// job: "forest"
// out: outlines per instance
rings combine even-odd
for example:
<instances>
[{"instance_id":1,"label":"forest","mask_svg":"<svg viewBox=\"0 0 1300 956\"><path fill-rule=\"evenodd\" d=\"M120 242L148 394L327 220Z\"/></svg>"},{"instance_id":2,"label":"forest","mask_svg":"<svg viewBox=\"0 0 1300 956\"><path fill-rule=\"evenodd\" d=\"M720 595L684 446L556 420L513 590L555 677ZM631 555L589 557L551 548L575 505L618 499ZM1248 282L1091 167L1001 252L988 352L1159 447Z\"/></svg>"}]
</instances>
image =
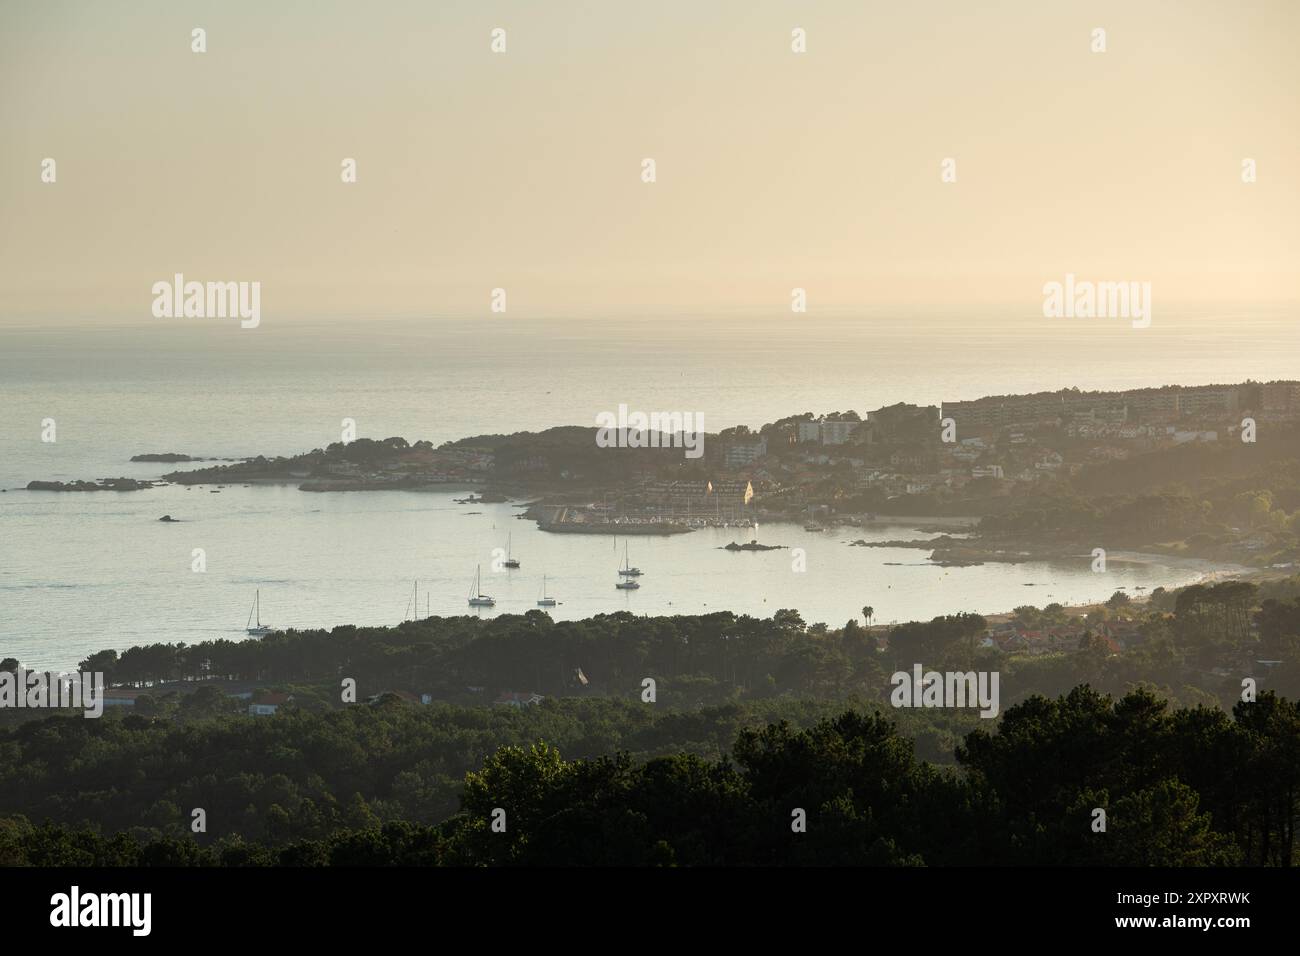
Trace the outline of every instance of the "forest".
<instances>
[{"instance_id":1,"label":"forest","mask_svg":"<svg viewBox=\"0 0 1300 956\"><path fill-rule=\"evenodd\" d=\"M1300 579L1232 581L1154 592L1142 603L1119 591L1083 623L1059 605L1017 608L1007 627L1080 634L1049 654L1006 653L982 642L996 627L978 614L960 614L893 626L808 624L788 609L762 620L728 613L650 618L623 613L560 623L539 612L492 618L430 618L393 627L276 633L261 641L155 645L91 654L80 666L140 691L133 707L109 707L102 719L6 710L0 729L0 860L18 864L191 862L197 865L386 863L871 864L1054 863L1291 865L1300 762ZM890 674L919 662L938 670L998 671L1002 716L985 722L974 709L897 710L889 706ZM236 687L292 695L274 716L250 717ZM492 706L495 693L512 688L542 695L533 706ZM1122 649L1102 636L1122 624L1130 635ZM342 701L340 684L357 681L357 702ZM1090 829L1099 807L1109 816L1104 834ZM1243 676L1258 684L1256 699L1243 700ZM492 829L496 809L505 810L504 833ZM653 677L658 694L646 700L646 677Z\"/></svg>"},{"instance_id":2,"label":"forest","mask_svg":"<svg viewBox=\"0 0 1300 956\"><path fill-rule=\"evenodd\" d=\"M89 732L65 717L27 725L20 740L5 740L3 793L14 794L25 765L32 781L54 774L61 786L96 787L107 803L117 799L116 786L143 788L156 770L187 763L197 785L155 805L158 826L116 832L51 821L33 824L24 813L0 817L0 864L46 866L268 866L429 865L468 866L955 865L1292 866L1300 789L1300 709L1270 692L1227 713L1216 707L1179 708L1141 689L1114 700L1083 685L1058 698L1034 697L1008 711L993 729L973 729L957 748L957 767L941 768L917 759L911 741L899 733L891 714L850 708L798 729L787 720L739 730L727 756L713 758L682 752L640 760L623 751L592 758L568 758L551 742L500 747L464 777L457 810L437 823L420 819L441 814L421 787L439 768L435 755L390 780L387 795L368 800L357 791L341 800L327 790L332 779L339 794L366 783L356 774L361 768L379 778L426 749L427 740L384 732L376 725L398 719L381 708L264 722L194 727L163 749L126 751L113 739L65 747L59 767L60 739ZM256 811L240 788L259 768L225 749L231 733L251 740L272 774L257 781L269 803L259 829L246 831ZM203 809L207 833L192 834L193 808ZM305 797L289 775L316 794Z\"/></svg>"}]
</instances>

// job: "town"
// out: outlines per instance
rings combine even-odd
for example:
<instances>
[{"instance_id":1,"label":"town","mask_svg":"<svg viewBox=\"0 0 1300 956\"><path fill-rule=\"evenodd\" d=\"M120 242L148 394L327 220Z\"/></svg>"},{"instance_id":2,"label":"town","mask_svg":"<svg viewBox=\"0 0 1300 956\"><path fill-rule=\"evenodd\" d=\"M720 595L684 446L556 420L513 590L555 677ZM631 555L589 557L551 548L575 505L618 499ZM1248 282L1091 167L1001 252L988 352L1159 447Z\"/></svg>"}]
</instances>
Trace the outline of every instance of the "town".
<instances>
[{"instance_id":1,"label":"town","mask_svg":"<svg viewBox=\"0 0 1300 956\"><path fill-rule=\"evenodd\" d=\"M1025 395L1001 395L926 406L900 403L872 410L798 414L754 428L741 424L704 437L700 458L683 458L672 435L637 447L602 447L589 428L577 426L461 439L435 447L428 441L358 439L288 458L253 458L233 464L169 473L164 479L188 485L263 481L296 482L303 491L484 489L481 501L521 500L542 530L559 533L675 534L706 526L750 526L762 522L797 522L810 529L927 517L938 531L960 534L978 526L985 541L1004 536L997 550L965 555L969 541L942 539L946 559L958 563L1021 555L1002 546L1035 538L1067 551L1104 527L1110 547L1176 543L1178 552L1257 563L1291 561L1300 501L1292 501L1277 474L1262 483L1233 485L1295 455L1300 446L1300 381L1235 384L1090 392L1071 389Z\"/></svg>"}]
</instances>

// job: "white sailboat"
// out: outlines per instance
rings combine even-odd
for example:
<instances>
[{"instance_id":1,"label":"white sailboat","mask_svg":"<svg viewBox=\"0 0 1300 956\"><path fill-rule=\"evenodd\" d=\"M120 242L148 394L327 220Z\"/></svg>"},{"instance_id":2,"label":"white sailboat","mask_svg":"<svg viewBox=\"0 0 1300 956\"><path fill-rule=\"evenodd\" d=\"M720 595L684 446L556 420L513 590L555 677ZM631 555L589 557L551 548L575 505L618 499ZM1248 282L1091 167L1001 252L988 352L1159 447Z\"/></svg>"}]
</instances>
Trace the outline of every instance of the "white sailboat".
<instances>
[{"instance_id":1,"label":"white sailboat","mask_svg":"<svg viewBox=\"0 0 1300 956\"><path fill-rule=\"evenodd\" d=\"M472 607L492 607L496 604L493 598L482 593L481 588L481 566L477 566L476 571L475 585L469 595L468 604Z\"/></svg>"},{"instance_id":2,"label":"white sailboat","mask_svg":"<svg viewBox=\"0 0 1300 956\"><path fill-rule=\"evenodd\" d=\"M418 579L413 584L413 594L407 606L407 613L402 620L418 620Z\"/></svg>"},{"instance_id":3,"label":"white sailboat","mask_svg":"<svg viewBox=\"0 0 1300 956\"><path fill-rule=\"evenodd\" d=\"M546 576L544 575L543 580L542 593L537 602L537 606L542 607L554 607L557 603L556 599L547 595L546 590Z\"/></svg>"},{"instance_id":4,"label":"white sailboat","mask_svg":"<svg viewBox=\"0 0 1300 956\"><path fill-rule=\"evenodd\" d=\"M620 576L631 578L639 577L643 574L642 570L637 567L630 566L627 551L627 543L625 539L625 558L624 567L618 570Z\"/></svg>"},{"instance_id":5,"label":"white sailboat","mask_svg":"<svg viewBox=\"0 0 1300 956\"><path fill-rule=\"evenodd\" d=\"M813 518L813 510L811 505L808 510L808 522L804 526L805 531L817 533L826 529Z\"/></svg>"},{"instance_id":6,"label":"white sailboat","mask_svg":"<svg viewBox=\"0 0 1300 956\"><path fill-rule=\"evenodd\" d=\"M512 557L511 552L511 543L512 535L508 534L507 557L504 563L504 567L510 569L516 569L520 568L520 562Z\"/></svg>"},{"instance_id":7,"label":"white sailboat","mask_svg":"<svg viewBox=\"0 0 1300 956\"><path fill-rule=\"evenodd\" d=\"M247 634L251 636L264 636L273 632L273 628L262 625L260 621L260 588L255 593L255 601L250 613L246 628Z\"/></svg>"}]
</instances>

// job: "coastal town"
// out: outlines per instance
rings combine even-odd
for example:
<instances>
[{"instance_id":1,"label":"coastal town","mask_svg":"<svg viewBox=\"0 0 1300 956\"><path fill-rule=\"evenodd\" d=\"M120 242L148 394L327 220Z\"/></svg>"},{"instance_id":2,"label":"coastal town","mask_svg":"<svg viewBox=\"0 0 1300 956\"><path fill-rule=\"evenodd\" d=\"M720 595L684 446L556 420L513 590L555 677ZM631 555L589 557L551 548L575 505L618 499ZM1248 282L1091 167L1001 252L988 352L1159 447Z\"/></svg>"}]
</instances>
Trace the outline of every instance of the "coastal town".
<instances>
[{"instance_id":1,"label":"coastal town","mask_svg":"<svg viewBox=\"0 0 1300 956\"><path fill-rule=\"evenodd\" d=\"M542 531L574 534L669 535L709 526L749 528L761 523L796 522L811 531L906 518L953 537L915 543L935 550L933 560L957 564L1071 553L1102 527L1113 544L1262 565L1284 565L1296 556L1297 508L1284 489L1234 485L1300 451L1300 381L1233 384L1091 392L1072 389L919 405L899 403L867 411L805 412L754 428L742 425L702 436L699 456L685 456L671 441L628 443L634 447L601 447L587 426L562 426L535 433L468 437L436 446L427 441L361 438L290 457L260 457L169 472L161 480L187 486L269 482L292 482L305 492L472 489L464 503L516 500ZM106 490L153 486L151 482L109 478L97 483L31 482L29 490ZM183 454L136 455L138 460L188 462Z\"/></svg>"}]
</instances>

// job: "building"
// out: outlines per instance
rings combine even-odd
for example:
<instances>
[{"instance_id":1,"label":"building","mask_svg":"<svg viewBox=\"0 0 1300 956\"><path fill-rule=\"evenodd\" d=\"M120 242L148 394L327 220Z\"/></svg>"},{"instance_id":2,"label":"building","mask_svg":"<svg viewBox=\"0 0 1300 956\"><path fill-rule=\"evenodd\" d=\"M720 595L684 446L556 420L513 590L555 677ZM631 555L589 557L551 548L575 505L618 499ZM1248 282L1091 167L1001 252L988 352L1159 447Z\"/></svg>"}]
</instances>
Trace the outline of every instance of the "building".
<instances>
[{"instance_id":1,"label":"building","mask_svg":"<svg viewBox=\"0 0 1300 956\"><path fill-rule=\"evenodd\" d=\"M256 701L250 703L248 707L248 715L253 716L263 716L276 714L281 706L293 699L292 695L277 692L261 694Z\"/></svg>"},{"instance_id":2,"label":"building","mask_svg":"<svg viewBox=\"0 0 1300 956\"><path fill-rule=\"evenodd\" d=\"M1153 423L1172 421L1179 416L1179 398L1178 391L1174 389L1146 389L1128 392L1130 408L1142 422Z\"/></svg>"},{"instance_id":3,"label":"building","mask_svg":"<svg viewBox=\"0 0 1300 956\"><path fill-rule=\"evenodd\" d=\"M1277 381L1261 385L1261 412L1263 416L1273 419L1300 417L1300 382Z\"/></svg>"},{"instance_id":4,"label":"building","mask_svg":"<svg viewBox=\"0 0 1300 956\"><path fill-rule=\"evenodd\" d=\"M1052 426L1065 422L1083 422L1123 424L1136 420L1148 423L1168 423L1184 417L1204 419L1236 415L1244 405L1243 392L1252 398L1259 386L1212 385L1208 386L1137 389L1121 392L1081 392L1072 389L1026 395L994 396L974 400L942 403L942 415L955 421L959 434L1009 427ZM1282 389L1273 389L1273 402L1290 402L1290 394Z\"/></svg>"},{"instance_id":5,"label":"building","mask_svg":"<svg viewBox=\"0 0 1300 956\"><path fill-rule=\"evenodd\" d=\"M889 460L890 465L895 468L917 470L924 468L932 464L931 457L921 448L901 448L891 453Z\"/></svg>"},{"instance_id":6,"label":"building","mask_svg":"<svg viewBox=\"0 0 1300 956\"><path fill-rule=\"evenodd\" d=\"M798 431L797 435L799 443L820 442L821 438L821 423L817 420L811 421L802 421L798 423Z\"/></svg>"},{"instance_id":7,"label":"building","mask_svg":"<svg viewBox=\"0 0 1300 956\"><path fill-rule=\"evenodd\" d=\"M103 703L105 707L116 706L134 707L137 698L143 691L136 689L115 687L104 689L103 694Z\"/></svg>"},{"instance_id":8,"label":"building","mask_svg":"<svg viewBox=\"0 0 1300 956\"><path fill-rule=\"evenodd\" d=\"M747 466L767 454L767 443L766 438L760 438L755 441L734 443L727 448L724 457L725 465L729 468L739 468Z\"/></svg>"},{"instance_id":9,"label":"building","mask_svg":"<svg viewBox=\"0 0 1300 956\"><path fill-rule=\"evenodd\" d=\"M427 694L423 694L418 697L411 692L399 689L399 690L388 691L378 694L372 695L366 699L365 703L372 706L378 703L386 696L391 696L408 703L416 703L427 704L431 702L431 697Z\"/></svg>"},{"instance_id":10,"label":"building","mask_svg":"<svg viewBox=\"0 0 1300 956\"><path fill-rule=\"evenodd\" d=\"M829 419L823 418L817 420L800 422L798 428L798 439L799 443L816 442L826 445L840 445L848 443L863 422L857 420Z\"/></svg>"},{"instance_id":11,"label":"building","mask_svg":"<svg viewBox=\"0 0 1300 956\"><path fill-rule=\"evenodd\" d=\"M493 700L493 705L508 706L519 708L530 706L535 706L541 703L544 699L542 695L535 693L502 692Z\"/></svg>"},{"instance_id":12,"label":"building","mask_svg":"<svg viewBox=\"0 0 1300 956\"><path fill-rule=\"evenodd\" d=\"M1220 417L1237 414L1240 406L1238 388L1234 386L1207 386L1184 389L1177 395L1180 416L1198 418Z\"/></svg>"},{"instance_id":13,"label":"building","mask_svg":"<svg viewBox=\"0 0 1300 956\"><path fill-rule=\"evenodd\" d=\"M1217 431L1179 430L1170 425L1166 431L1167 437L1171 437L1175 444L1184 444L1190 442L1210 442L1217 441Z\"/></svg>"},{"instance_id":14,"label":"building","mask_svg":"<svg viewBox=\"0 0 1300 956\"><path fill-rule=\"evenodd\" d=\"M920 406L901 402L866 413L866 422L883 436L901 440L914 440L923 435L930 435L938 428L941 416L939 406Z\"/></svg>"}]
</instances>

